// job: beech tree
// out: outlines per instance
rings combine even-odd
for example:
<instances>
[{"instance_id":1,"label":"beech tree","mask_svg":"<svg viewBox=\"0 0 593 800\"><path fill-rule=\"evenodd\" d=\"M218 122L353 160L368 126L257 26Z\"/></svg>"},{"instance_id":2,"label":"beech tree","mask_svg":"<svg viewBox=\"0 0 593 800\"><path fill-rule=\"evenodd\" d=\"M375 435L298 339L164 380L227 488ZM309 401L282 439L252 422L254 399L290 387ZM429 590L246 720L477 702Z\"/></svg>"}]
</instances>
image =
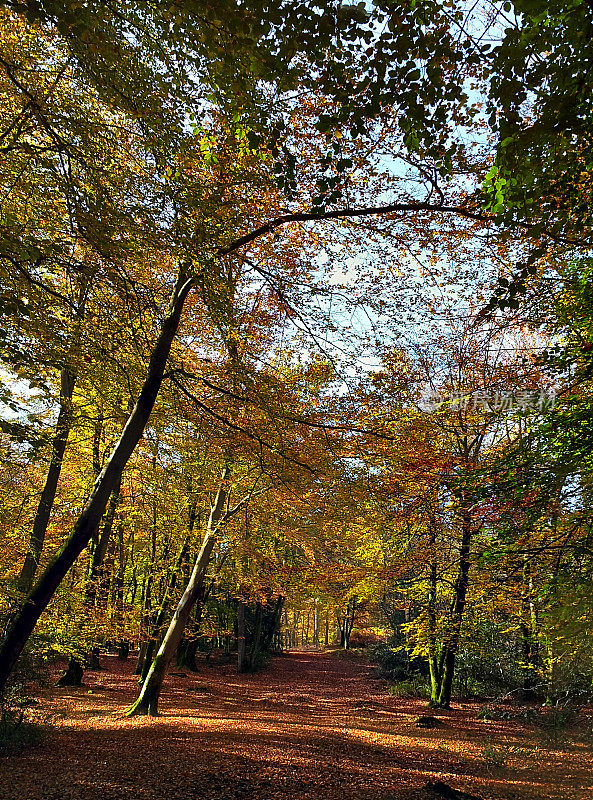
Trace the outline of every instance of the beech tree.
<instances>
[{"instance_id":1,"label":"beech tree","mask_svg":"<svg viewBox=\"0 0 593 800\"><path fill-rule=\"evenodd\" d=\"M432 267L472 248L461 277L467 282L487 244L489 264L504 264L493 305L510 305L551 244L567 244L579 225L587 236L588 216L571 217L572 199L586 200L588 184L564 183L566 171L530 172L540 155L563 154L567 137L554 129L555 119L578 135L568 149L570 166L586 163L586 79L576 87L578 114L566 114L568 66L587 63L588 8L580 3L567 18L562 5L548 11L532 4L515 4L523 16L508 26L498 9L489 7L484 33L502 23L499 46L492 57L465 25L464 12L435 2L358 4L211 3L61 3L2 2L2 183L9 188L3 204L0 254L1 310L6 321L2 359L10 374L2 400L13 404L13 416L2 428L17 444L36 440L15 400L19 379L35 380L56 411L46 448L46 475L35 465L40 497L26 533L28 549L10 605L10 624L0 648L2 687L41 615L82 552L91 543L89 606L113 535L123 476L166 389L172 414L186 404L247 448L273 484L286 482L284 463L313 476L309 490L333 524L337 520L309 457L325 468L324 481L347 484L367 514L343 522L341 548L350 551L352 534L370 526L357 461L384 468L374 442L395 440L403 453L404 430L421 455L414 479L426 493L426 507L414 509L414 538L421 528L430 563L427 614L434 700L448 706L467 604L472 547L483 524L473 485L492 420L457 418L419 431L438 442L440 466L410 429L417 419L400 399L418 376L401 369L395 389L398 424L382 419L378 408L359 411L366 390L326 397L320 387L331 368L338 336L329 323L337 280L331 269L349 257L365 289L341 305L350 311L363 293L370 322L358 342L379 338L387 308L392 332L403 329L414 263L423 249L434 248ZM158 630L175 598L179 605L162 640L133 713L155 713L165 672L204 584L208 563L230 517L228 472L241 474L236 458L217 465L223 476L198 527L190 495L187 520L204 535L184 595L165 578L151 610L148 581L141 604ZM99 386L115 398L110 411L120 425L108 457L92 457L81 512L50 556L45 545L74 430L89 430L84 415L91 405L101 442ZM338 591L332 570L314 588L340 616L346 645L360 600L378 595L381 578L362 579L366 558L360 553L334 560L354 563L350 581ZM272 360L278 328L307 359L314 344L325 352L294 380L307 383L309 406L287 397L260 364ZM446 513L457 534L452 612L437 632L439 514ZM325 526L312 516L307 532L300 531L297 559L315 566L315 550L330 553ZM498 146L493 154L481 145L482 111L467 87L471 79L489 103ZM536 93L530 113L523 114L524 91L514 93L519 77ZM438 486L417 476L426 465L448 474ZM154 539L148 561L170 566L172 546L160 556ZM544 94L537 89L544 68L533 55L542 51L550 71ZM567 29L579 34L567 57L559 41ZM408 296L398 295L405 281L388 282L390 268L406 274ZM194 552L182 540L176 555L185 566ZM209 360L233 363L232 371L202 368ZM107 298L116 309L110 319L99 308ZM514 280L507 261L525 261ZM243 339L254 345L251 359L241 348ZM256 599L257 626L262 627L262 603ZM408 251L394 259L394 240ZM235 298L246 299L237 322ZM456 378L438 384L453 391ZM436 635L446 630L438 655ZM391 521L403 522L404 508Z\"/></svg>"}]
</instances>

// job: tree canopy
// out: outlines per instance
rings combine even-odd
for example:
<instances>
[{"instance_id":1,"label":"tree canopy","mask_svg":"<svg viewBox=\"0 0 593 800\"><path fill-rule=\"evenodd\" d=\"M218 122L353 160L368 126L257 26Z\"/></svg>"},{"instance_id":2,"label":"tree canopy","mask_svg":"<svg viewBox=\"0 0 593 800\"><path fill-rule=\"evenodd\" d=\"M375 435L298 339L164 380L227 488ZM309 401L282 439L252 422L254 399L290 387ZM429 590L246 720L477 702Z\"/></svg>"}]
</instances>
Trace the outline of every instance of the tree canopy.
<instances>
[{"instance_id":1,"label":"tree canopy","mask_svg":"<svg viewBox=\"0 0 593 800\"><path fill-rule=\"evenodd\" d=\"M23 653L40 659L68 655L73 674L109 643L138 646L142 690L128 714L156 713L167 670L175 659L191 665L206 642L237 650L239 670L257 670L274 645L384 639L404 673L424 664L432 704L448 707L462 675L502 682L528 696L590 691L590 588L591 198L591 4L584 2L451 3L440 0L345 2L49 2L0 2L0 369L1 594L0 689L10 680Z\"/></svg>"}]
</instances>

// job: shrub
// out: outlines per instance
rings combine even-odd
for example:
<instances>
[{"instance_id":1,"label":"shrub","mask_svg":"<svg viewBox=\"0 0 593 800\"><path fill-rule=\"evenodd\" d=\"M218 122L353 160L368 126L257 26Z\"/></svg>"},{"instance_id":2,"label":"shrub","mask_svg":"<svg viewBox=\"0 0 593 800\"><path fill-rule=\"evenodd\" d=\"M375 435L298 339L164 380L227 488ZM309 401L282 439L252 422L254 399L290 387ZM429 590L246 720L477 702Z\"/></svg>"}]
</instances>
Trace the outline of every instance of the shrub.
<instances>
[{"instance_id":1,"label":"shrub","mask_svg":"<svg viewBox=\"0 0 593 800\"><path fill-rule=\"evenodd\" d=\"M410 659L404 648L400 646L395 647L385 643L379 643L369 648L369 657L377 666L380 674L384 677L399 681L405 681L419 675L423 676L427 674L427 665L423 658L416 658Z\"/></svg>"},{"instance_id":2,"label":"shrub","mask_svg":"<svg viewBox=\"0 0 593 800\"><path fill-rule=\"evenodd\" d=\"M333 656L339 659L350 660L358 658L366 658L366 650L359 648L349 648L348 650L342 649L338 649L331 652Z\"/></svg>"},{"instance_id":3,"label":"shrub","mask_svg":"<svg viewBox=\"0 0 593 800\"><path fill-rule=\"evenodd\" d=\"M430 689L426 682L422 676L415 676L414 678L396 683L388 689L389 694L395 697L406 698L430 699Z\"/></svg>"},{"instance_id":4,"label":"shrub","mask_svg":"<svg viewBox=\"0 0 593 800\"><path fill-rule=\"evenodd\" d=\"M351 648L364 648L375 647L380 643L377 635L369 631L355 631L351 634L349 644Z\"/></svg>"}]
</instances>

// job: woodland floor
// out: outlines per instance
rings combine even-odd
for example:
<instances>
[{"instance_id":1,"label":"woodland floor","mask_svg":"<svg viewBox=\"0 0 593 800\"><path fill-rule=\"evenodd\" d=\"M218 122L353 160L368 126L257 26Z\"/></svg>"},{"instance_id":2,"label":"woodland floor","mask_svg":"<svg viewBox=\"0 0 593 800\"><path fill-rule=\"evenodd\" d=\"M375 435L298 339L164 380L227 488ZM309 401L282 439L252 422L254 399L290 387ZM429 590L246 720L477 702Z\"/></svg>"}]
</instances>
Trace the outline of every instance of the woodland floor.
<instances>
[{"instance_id":1,"label":"woodland floor","mask_svg":"<svg viewBox=\"0 0 593 800\"><path fill-rule=\"evenodd\" d=\"M0 758L0 799L5 800L232 800L287 798L291 800L421 800L434 797L422 789L428 780L438 780L488 800L556 798L583 800L593 799L593 757L584 735L592 720L583 719L560 744L543 740L532 727L514 722L478 720L479 702L457 705L449 712L435 712L445 724L429 731L415 727L414 718L427 711L424 701L398 699L387 694L387 687L361 659L341 659L326 653L296 651L273 659L269 670L255 675L235 675L234 665L202 665L199 673L168 677L158 718L122 719L121 710L134 699L137 689L132 657L125 664L110 656L101 657L105 670L85 673L85 686L75 689L50 689L42 695L34 713L52 721L40 743L16 756ZM504 766L492 764L492 753Z\"/></svg>"}]
</instances>

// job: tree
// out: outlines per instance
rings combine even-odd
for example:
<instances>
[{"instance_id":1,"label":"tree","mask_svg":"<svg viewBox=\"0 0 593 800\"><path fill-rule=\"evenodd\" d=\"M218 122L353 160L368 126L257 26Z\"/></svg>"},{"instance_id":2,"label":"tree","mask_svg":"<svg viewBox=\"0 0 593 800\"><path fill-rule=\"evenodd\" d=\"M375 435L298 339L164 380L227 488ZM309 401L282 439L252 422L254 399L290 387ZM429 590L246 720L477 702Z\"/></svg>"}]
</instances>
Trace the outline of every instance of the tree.
<instances>
[{"instance_id":1,"label":"tree","mask_svg":"<svg viewBox=\"0 0 593 800\"><path fill-rule=\"evenodd\" d=\"M33 175L44 169L61 190L57 221L44 240L33 226L23 236L18 213L8 229L14 243L3 251L5 263L54 297L72 254L59 257L63 229L71 242L83 241L131 305L135 297L128 267L138 267L151 315L152 346L145 375L135 374L134 408L69 538L33 587L2 646L7 673L63 577L92 537L153 410L187 295L195 287L219 324L228 312L228 277L237 252L277 297L287 313L297 313L284 293L283 269L270 270L251 259L265 236L283 230L287 239L302 224L402 214L457 214L469 220L486 218L459 181L445 193L437 187L439 176L452 176L454 155L463 164L459 142L451 143L449 122L456 115L465 117L467 98L455 70L460 52L448 18L438 4L407 9L377 4L370 15L360 7L294 8L279 3L265 13L259 3L224 6L219 26L209 6L199 15L192 2L164 10L161 4L124 3L121 9L96 3L69 6L49 3L5 3L4 18L8 25L26 31L34 51L30 58L41 64L44 45L51 41L50 73L61 65L48 86L27 85L19 61L4 59L4 78L11 87L16 112L5 132L16 171L18 157L31 157L25 129L32 120L52 147L33 153L29 166ZM372 180L366 193L351 171L362 148L353 140L364 135L367 142L381 141L398 148L417 174L427 175L417 156L430 162L424 193L420 198L402 181L393 202L374 203L380 191ZM297 160L293 146L300 140L294 120L301 111L314 146ZM154 311L175 279L171 305L157 332ZM88 127L75 91L80 83L96 109ZM295 88L311 92L315 83L321 90L303 103ZM291 51L295 31L300 45L297 59ZM47 195L45 187L33 195L39 205ZM389 23L375 36L374 21ZM114 134L104 149L103 129ZM319 26L319 9L330 13ZM125 159L115 152L123 140ZM142 312L138 330L147 333ZM411 54L415 54L426 75L421 73ZM144 243L144 262L136 256ZM261 435L249 433L265 448Z\"/></svg>"}]
</instances>

